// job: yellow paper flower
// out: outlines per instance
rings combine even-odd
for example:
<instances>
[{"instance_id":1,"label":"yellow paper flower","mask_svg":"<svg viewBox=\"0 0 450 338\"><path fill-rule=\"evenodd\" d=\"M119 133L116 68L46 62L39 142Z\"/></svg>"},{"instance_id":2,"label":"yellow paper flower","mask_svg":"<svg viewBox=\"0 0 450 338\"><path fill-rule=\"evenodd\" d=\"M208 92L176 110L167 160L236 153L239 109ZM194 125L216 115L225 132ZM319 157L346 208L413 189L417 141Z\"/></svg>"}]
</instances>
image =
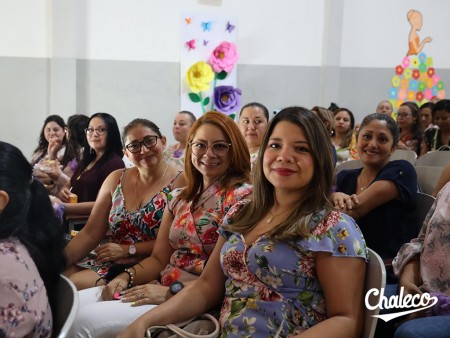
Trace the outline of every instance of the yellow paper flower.
<instances>
[{"instance_id":1,"label":"yellow paper flower","mask_svg":"<svg viewBox=\"0 0 450 338\"><path fill-rule=\"evenodd\" d=\"M202 92L200 91L207 92L210 88L210 83L214 78L214 73L210 65L202 61L196 63L190 67L187 73L187 78L189 86L192 92L197 93Z\"/></svg>"}]
</instances>

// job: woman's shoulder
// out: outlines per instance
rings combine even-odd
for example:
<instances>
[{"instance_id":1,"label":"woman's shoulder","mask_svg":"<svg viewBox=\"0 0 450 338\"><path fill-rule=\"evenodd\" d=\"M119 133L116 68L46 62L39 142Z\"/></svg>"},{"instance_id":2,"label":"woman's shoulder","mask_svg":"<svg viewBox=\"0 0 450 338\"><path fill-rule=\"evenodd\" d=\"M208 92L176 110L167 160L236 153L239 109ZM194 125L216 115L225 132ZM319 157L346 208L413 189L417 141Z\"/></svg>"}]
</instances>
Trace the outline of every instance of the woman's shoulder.
<instances>
[{"instance_id":1,"label":"woman's shoulder","mask_svg":"<svg viewBox=\"0 0 450 338\"><path fill-rule=\"evenodd\" d=\"M21 243L19 239L13 237L1 240L0 241L0 275L12 277L11 276L12 271L16 275L27 274L33 271L39 274L29 253L26 247Z\"/></svg>"}]
</instances>

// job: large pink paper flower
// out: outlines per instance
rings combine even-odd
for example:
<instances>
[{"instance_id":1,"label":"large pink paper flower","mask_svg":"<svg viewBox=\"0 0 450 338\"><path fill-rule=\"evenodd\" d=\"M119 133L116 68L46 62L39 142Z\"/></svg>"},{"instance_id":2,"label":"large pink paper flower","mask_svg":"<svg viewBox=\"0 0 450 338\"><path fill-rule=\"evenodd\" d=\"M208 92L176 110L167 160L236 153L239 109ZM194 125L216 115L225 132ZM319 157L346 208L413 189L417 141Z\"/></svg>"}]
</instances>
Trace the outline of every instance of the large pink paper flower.
<instances>
[{"instance_id":1,"label":"large pink paper flower","mask_svg":"<svg viewBox=\"0 0 450 338\"><path fill-rule=\"evenodd\" d=\"M213 51L209 58L209 62L212 67L215 73L219 73L223 71L227 72L227 73L231 71L239 58L237 48L234 44L230 42L224 41L217 46Z\"/></svg>"}]
</instances>

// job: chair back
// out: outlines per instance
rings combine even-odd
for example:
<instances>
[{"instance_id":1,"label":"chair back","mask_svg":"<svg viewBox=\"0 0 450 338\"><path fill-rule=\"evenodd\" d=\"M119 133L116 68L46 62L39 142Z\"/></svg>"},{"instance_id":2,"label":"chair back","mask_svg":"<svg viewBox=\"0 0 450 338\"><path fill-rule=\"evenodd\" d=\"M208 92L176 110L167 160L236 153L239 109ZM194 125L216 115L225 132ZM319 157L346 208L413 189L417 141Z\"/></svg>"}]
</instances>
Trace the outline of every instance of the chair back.
<instances>
[{"instance_id":1,"label":"chair back","mask_svg":"<svg viewBox=\"0 0 450 338\"><path fill-rule=\"evenodd\" d=\"M365 296L370 289L375 288L379 291L383 288L385 288L386 282L386 272L385 267L383 261L379 255L374 251L368 247L369 260L366 272L364 291ZM362 338L373 338L375 333L376 328L378 319L377 317L372 317L375 315L379 315L380 310L377 306L375 310L370 310L365 306L364 317L364 326L363 331ZM375 297L372 292L369 298L369 304L378 304L381 297L380 293Z\"/></svg>"},{"instance_id":2,"label":"chair back","mask_svg":"<svg viewBox=\"0 0 450 338\"><path fill-rule=\"evenodd\" d=\"M415 170L417 175L417 181L422 192L423 192L429 195L432 195L434 191L438 181L443 171L444 167L434 166L415 166Z\"/></svg>"},{"instance_id":3,"label":"chair back","mask_svg":"<svg viewBox=\"0 0 450 338\"><path fill-rule=\"evenodd\" d=\"M53 338L64 338L68 337L71 328L74 322L79 306L78 292L75 286L68 278L61 274L59 281L53 293L55 301L55 310L53 314Z\"/></svg>"},{"instance_id":4,"label":"chair back","mask_svg":"<svg viewBox=\"0 0 450 338\"><path fill-rule=\"evenodd\" d=\"M362 161L360 160L350 160L341 163L338 165L337 165L335 170L336 174L343 170L355 169L362 168L364 165Z\"/></svg>"},{"instance_id":5,"label":"chair back","mask_svg":"<svg viewBox=\"0 0 450 338\"><path fill-rule=\"evenodd\" d=\"M435 201L435 197L432 196L428 194L420 192L417 192L416 197L416 204L418 220L418 225L419 223L420 227L417 232L417 234L418 234L427 215L432 206Z\"/></svg>"},{"instance_id":6,"label":"chair back","mask_svg":"<svg viewBox=\"0 0 450 338\"><path fill-rule=\"evenodd\" d=\"M416 165L419 166L428 166L445 167L450 161L450 151L432 151L420 156L416 161Z\"/></svg>"},{"instance_id":7,"label":"chair back","mask_svg":"<svg viewBox=\"0 0 450 338\"><path fill-rule=\"evenodd\" d=\"M415 165L417 157L417 153L412 150L408 149L397 149L391 154L390 159L390 161L397 160L405 160L409 162L413 165Z\"/></svg>"}]
</instances>

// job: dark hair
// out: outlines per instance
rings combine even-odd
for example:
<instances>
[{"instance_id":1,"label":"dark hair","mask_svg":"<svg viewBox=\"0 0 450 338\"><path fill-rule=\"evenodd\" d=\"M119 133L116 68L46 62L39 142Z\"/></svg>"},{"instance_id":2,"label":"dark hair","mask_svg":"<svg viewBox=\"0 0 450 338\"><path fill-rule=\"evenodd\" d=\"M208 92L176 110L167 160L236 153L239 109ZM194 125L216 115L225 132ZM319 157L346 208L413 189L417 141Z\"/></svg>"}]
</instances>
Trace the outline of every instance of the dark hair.
<instances>
[{"instance_id":1,"label":"dark hair","mask_svg":"<svg viewBox=\"0 0 450 338\"><path fill-rule=\"evenodd\" d=\"M130 130L138 126L142 126L146 127L150 129L154 132L160 137L162 137L162 135L159 128L156 124L149 120L141 118L136 118L129 123L124 127L122 135L122 140L123 146L124 148L126 146L125 142L127 137Z\"/></svg>"},{"instance_id":2,"label":"dark hair","mask_svg":"<svg viewBox=\"0 0 450 338\"><path fill-rule=\"evenodd\" d=\"M198 193L203 183L203 176L195 167L192 162L192 150L191 143L200 127L205 124L214 125L222 131L226 139L231 145L228 154L230 161L229 167L221 181L222 186L226 189L249 181L250 169L250 155L248 147L236 123L229 117L221 112L211 111L203 115L194 123L189 132L185 154L184 165L184 174L187 181L187 185L180 194L178 198L188 201L192 201Z\"/></svg>"},{"instance_id":3,"label":"dark hair","mask_svg":"<svg viewBox=\"0 0 450 338\"><path fill-rule=\"evenodd\" d=\"M328 110L329 110L334 113L338 108L339 110L339 106L336 103L332 102L331 101L329 108L328 106Z\"/></svg>"},{"instance_id":4,"label":"dark hair","mask_svg":"<svg viewBox=\"0 0 450 338\"><path fill-rule=\"evenodd\" d=\"M39 152L43 153L35 160L33 164L39 162L43 158L44 158L47 153L47 149L49 144L45 137L45 128L48 123L54 122L60 126L64 130L66 129L66 125L63 118L58 115L51 115L46 118L42 127L41 132L39 137L38 146L34 151L34 153ZM66 150L65 151L63 157L60 161L60 164L64 167L76 156L71 147L67 147L67 138L65 133L62 142L62 146L66 146Z\"/></svg>"},{"instance_id":5,"label":"dark hair","mask_svg":"<svg viewBox=\"0 0 450 338\"><path fill-rule=\"evenodd\" d=\"M88 126L89 121L89 117L85 115L80 114L76 114L69 117L68 120L67 127L69 131L70 135L68 142L68 146L72 147L73 151L78 162L81 160L81 152L87 145L87 141L86 137L85 130Z\"/></svg>"},{"instance_id":6,"label":"dark hair","mask_svg":"<svg viewBox=\"0 0 450 338\"><path fill-rule=\"evenodd\" d=\"M178 114L185 114L189 116L192 123L192 124L196 121L196 117L195 116L192 112L184 110L177 113Z\"/></svg>"},{"instance_id":7,"label":"dark hair","mask_svg":"<svg viewBox=\"0 0 450 338\"><path fill-rule=\"evenodd\" d=\"M48 293L54 289L60 273L65 268L65 261L63 253L64 243L63 230L56 217L49 198L48 193L41 183L37 180L32 179L32 167L19 149L8 143L0 141L0 189L6 192L9 196L9 202L0 216L0 239L15 237L26 247L36 265L40 275L44 282Z\"/></svg>"},{"instance_id":8,"label":"dark hair","mask_svg":"<svg viewBox=\"0 0 450 338\"><path fill-rule=\"evenodd\" d=\"M351 141L352 136L355 123L354 115L353 114L349 109L345 108L337 108L333 113L334 118L338 113L339 113L343 111L347 112L350 117L350 128L347 132L344 141L340 146L341 147L345 148L349 146ZM335 132L333 128L333 135L335 135Z\"/></svg>"},{"instance_id":9,"label":"dark hair","mask_svg":"<svg viewBox=\"0 0 450 338\"><path fill-rule=\"evenodd\" d=\"M435 112L442 110L444 110L450 113L450 100L448 99L444 99L437 101L434 105L434 107L432 112L434 118Z\"/></svg>"},{"instance_id":10,"label":"dark hair","mask_svg":"<svg viewBox=\"0 0 450 338\"><path fill-rule=\"evenodd\" d=\"M244 105L241 109L239 115L240 116L245 108L254 107L260 108L262 110L267 121L269 121L269 112L267 108L267 107L260 103L256 102L252 102Z\"/></svg>"},{"instance_id":11,"label":"dark hair","mask_svg":"<svg viewBox=\"0 0 450 338\"><path fill-rule=\"evenodd\" d=\"M105 151L103 156L105 158L114 153L121 157L123 157L121 140L120 133L116 120L112 115L103 112L99 112L92 115L89 120L88 125L93 118L101 118L104 122L106 126L107 130L106 136L107 136ZM84 149L82 163L80 170L84 170L96 157L96 152L87 145Z\"/></svg>"},{"instance_id":12,"label":"dark hair","mask_svg":"<svg viewBox=\"0 0 450 338\"><path fill-rule=\"evenodd\" d=\"M365 116L361 124L356 136L358 140L359 134L368 124L375 120L384 121L385 121L388 129L390 132L393 138L393 147L397 146L398 143L400 138L400 130L397 123L396 122L392 117L384 114L378 113L375 113Z\"/></svg>"},{"instance_id":13,"label":"dark hair","mask_svg":"<svg viewBox=\"0 0 450 338\"><path fill-rule=\"evenodd\" d=\"M308 141L311 155L314 162L314 174L303 196L297 203L298 207L293 209L287 219L268 233L272 238L281 239L296 239L308 236L310 232L309 224L312 217L320 211L325 209L324 218L333 208L330 199L334 178L334 162L331 150L332 145L326 129L320 118L314 113L302 107L289 107L282 110L272 119L264 136L259 152L254 174L253 183L254 188L251 200L235 217L235 223L230 225L231 230L244 233L256 225L264 215L274 204L274 188L264 174L263 168L264 154L268 146L269 140L277 124L283 121L290 122L303 130Z\"/></svg>"},{"instance_id":14,"label":"dark hair","mask_svg":"<svg viewBox=\"0 0 450 338\"><path fill-rule=\"evenodd\" d=\"M415 123L413 123L412 128L413 138L419 140L419 144L420 144L422 137L422 131L421 124L419 118L419 107L416 103L411 101L408 101L403 103L399 106L405 106L409 108L413 117L417 118L416 119Z\"/></svg>"}]
</instances>

